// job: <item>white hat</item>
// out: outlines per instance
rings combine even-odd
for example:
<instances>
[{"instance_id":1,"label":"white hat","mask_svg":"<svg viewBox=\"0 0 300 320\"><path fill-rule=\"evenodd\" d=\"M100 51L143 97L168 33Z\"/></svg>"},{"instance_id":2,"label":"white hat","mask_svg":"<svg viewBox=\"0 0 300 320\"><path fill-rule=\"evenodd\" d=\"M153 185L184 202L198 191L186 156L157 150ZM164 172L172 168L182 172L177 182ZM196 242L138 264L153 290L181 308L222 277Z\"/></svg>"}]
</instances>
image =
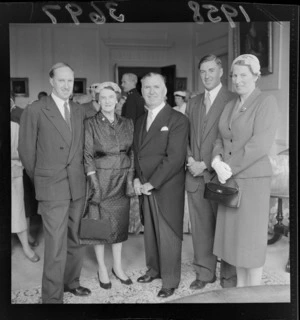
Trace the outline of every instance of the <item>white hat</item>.
<instances>
[{"instance_id":1,"label":"white hat","mask_svg":"<svg viewBox=\"0 0 300 320\"><path fill-rule=\"evenodd\" d=\"M249 54L243 54L234 59L236 60L232 61L231 72L235 64L240 64L237 62L241 61L242 64L240 65L246 65L250 67L252 72L256 75L260 75L260 63L258 59L255 55Z\"/></svg>"},{"instance_id":2,"label":"white hat","mask_svg":"<svg viewBox=\"0 0 300 320\"><path fill-rule=\"evenodd\" d=\"M107 87L111 87L115 92L121 93L121 89L120 88L116 83L112 82L104 82L99 84L98 84L97 88L94 90L98 93L100 93L101 90Z\"/></svg>"},{"instance_id":3,"label":"white hat","mask_svg":"<svg viewBox=\"0 0 300 320\"><path fill-rule=\"evenodd\" d=\"M174 94L175 96L186 97L186 92L184 91L178 91L174 92Z\"/></svg>"}]
</instances>

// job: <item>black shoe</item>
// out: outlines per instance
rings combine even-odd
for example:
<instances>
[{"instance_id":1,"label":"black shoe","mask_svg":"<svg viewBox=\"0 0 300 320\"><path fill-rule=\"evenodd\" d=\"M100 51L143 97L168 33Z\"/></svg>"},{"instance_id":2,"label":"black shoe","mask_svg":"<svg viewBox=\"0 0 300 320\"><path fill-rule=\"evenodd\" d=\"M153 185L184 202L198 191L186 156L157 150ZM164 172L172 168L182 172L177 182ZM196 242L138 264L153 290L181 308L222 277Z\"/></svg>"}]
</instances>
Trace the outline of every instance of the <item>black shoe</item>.
<instances>
[{"instance_id":1,"label":"black shoe","mask_svg":"<svg viewBox=\"0 0 300 320\"><path fill-rule=\"evenodd\" d=\"M158 293L157 297L158 296L159 297L166 298L174 294L175 290L175 288L171 288L167 289L168 288L162 288Z\"/></svg>"},{"instance_id":2,"label":"black shoe","mask_svg":"<svg viewBox=\"0 0 300 320\"><path fill-rule=\"evenodd\" d=\"M222 288L229 288L236 287L237 283L237 277L235 276L228 279L222 278L220 280L220 284Z\"/></svg>"},{"instance_id":3,"label":"black shoe","mask_svg":"<svg viewBox=\"0 0 300 320\"><path fill-rule=\"evenodd\" d=\"M190 286L190 289L196 290L203 289L206 285L206 284L210 283L214 283L216 280L216 276L214 275L213 279L210 281L205 281L199 280L197 279L192 282Z\"/></svg>"},{"instance_id":4,"label":"black shoe","mask_svg":"<svg viewBox=\"0 0 300 320\"><path fill-rule=\"evenodd\" d=\"M114 273L114 269L112 269L112 272L115 277L119 280L120 280L121 283L126 285L130 285L134 283L132 281L129 277L127 280L123 280L117 276L115 272Z\"/></svg>"},{"instance_id":5,"label":"black shoe","mask_svg":"<svg viewBox=\"0 0 300 320\"><path fill-rule=\"evenodd\" d=\"M111 282L105 283L101 282L99 275L99 273L97 270L97 274L100 287L104 289L111 289L112 285Z\"/></svg>"},{"instance_id":6,"label":"black shoe","mask_svg":"<svg viewBox=\"0 0 300 320\"><path fill-rule=\"evenodd\" d=\"M137 279L137 282L142 283L149 283L156 279L157 279L161 278L157 276L158 277L152 277L146 274L142 276Z\"/></svg>"},{"instance_id":7,"label":"black shoe","mask_svg":"<svg viewBox=\"0 0 300 320\"><path fill-rule=\"evenodd\" d=\"M91 291L87 288L80 286L76 287L78 288L71 289L66 287L64 290L64 292L69 292L75 295L76 296L89 296L91 293Z\"/></svg>"}]
</instances>

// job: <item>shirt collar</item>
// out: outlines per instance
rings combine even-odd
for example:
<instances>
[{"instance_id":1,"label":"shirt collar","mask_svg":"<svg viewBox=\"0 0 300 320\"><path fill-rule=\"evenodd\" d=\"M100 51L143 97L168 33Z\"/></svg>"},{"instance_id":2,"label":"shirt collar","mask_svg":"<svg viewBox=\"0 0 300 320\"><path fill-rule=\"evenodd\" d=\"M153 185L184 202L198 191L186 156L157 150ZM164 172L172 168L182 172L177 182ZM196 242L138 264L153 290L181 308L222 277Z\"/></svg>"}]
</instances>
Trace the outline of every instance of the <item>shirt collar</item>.
<instances>
[{"instance_id":1,"label":"shirt collar","mask_svg":"<svg viewBox=\"0 0 300 320\"><path fill-rule=\"evenodd\" d=\"M213 89L209 91L205 89L205 98L208 92L209 92L210 96L210 98L211 104L212 104L220 90L222 86L222 83L221 83Z\"/></svg>"},{"instance_id":2,"label":"shirt collar","mask_svg":"<svg viewBox=\"0 0 300 320\"><path fill-rule=\"evenodd\" d=\"M149 109L146 105L145 107L147 111L151 111L152 112L154 117L156 117L157 114L162 110L165 105L165 102L162 102L161 104L153 109Z\"/></svg>"},{"instance_id":3,"label":"shirt collar","mask_svg":"<svg viewBox=\"0 0 300 320\"><path fill-rule=\"evenodd\" d=\"M64 100L58 97L57 97L52 91L51 96L57 105L57 106L62 107L63 107L65 102L67 102L68 106L69 104L69 98L68 100Z\"/></svg>"}]
</instances>

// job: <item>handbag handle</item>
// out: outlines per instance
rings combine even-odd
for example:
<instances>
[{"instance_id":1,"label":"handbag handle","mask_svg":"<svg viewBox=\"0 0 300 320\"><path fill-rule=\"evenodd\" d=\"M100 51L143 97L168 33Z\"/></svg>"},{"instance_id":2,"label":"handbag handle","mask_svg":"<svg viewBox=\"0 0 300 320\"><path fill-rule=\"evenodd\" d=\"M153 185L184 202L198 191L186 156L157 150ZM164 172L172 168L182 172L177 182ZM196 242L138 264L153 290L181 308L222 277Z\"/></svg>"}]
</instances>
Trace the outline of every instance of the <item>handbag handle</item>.
<instances>
[{"instance_id":1,"label":"handbag handle","mask_svg":"<svg viewBox=\"0 0 300 320\"><path fill-rule=\"evenodd\" d=\"M239 186L236 181L233 177L231 177L224 183L226 184L221 184L221 183L217 177L217 180L218 184L225 186L229 186L228 183L229 185L230 183L230 187L234 187L238 189L239 191ZM212 182L214 178L215 179L217 176L216 172L210 180L210 182Z\"/></svg>"}]
</instances>

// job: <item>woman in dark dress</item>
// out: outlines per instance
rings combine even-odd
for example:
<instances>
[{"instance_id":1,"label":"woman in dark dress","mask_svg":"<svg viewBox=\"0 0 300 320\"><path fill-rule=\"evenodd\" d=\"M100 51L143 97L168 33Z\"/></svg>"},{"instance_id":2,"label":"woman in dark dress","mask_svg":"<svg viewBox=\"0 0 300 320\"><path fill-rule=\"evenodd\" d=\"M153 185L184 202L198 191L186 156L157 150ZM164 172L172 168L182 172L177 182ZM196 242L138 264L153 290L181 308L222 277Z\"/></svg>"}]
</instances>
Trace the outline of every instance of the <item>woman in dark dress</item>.
<instances>
[{"instance_id":1,"label":"woman in dark dress","mask_svg":"<svg viewBox=\"0 0 300 320\"><path fill-rule=\"evenodd\" d=\"M132 120L124 118L115 113L115 108L118 101L117 98L121 91L117 84L110 82L101 83L99 90L99 101L101 108L99 112L94 116L85 120L85 143L84 156L85 168L90 185L92 190L92 194L89 198L90 203L98 204L99 212L101 218L109 218L111 225L111 233L109 238L104 240L94 240L90 242L94 246L98 264L98 278L101 287L105 289L111 288L111 284L106 266L104 260L104 244L112 244L113 262L112 272L116 278L120 280L122 284L132 284L131 280L124 272L122 268L121 258L122 244L128 237L130 199L128 195L133 195L133 189L132 185L133 175L133 153L131 149L133 141L133 124Z\"/></svg>"}]
</instances>

